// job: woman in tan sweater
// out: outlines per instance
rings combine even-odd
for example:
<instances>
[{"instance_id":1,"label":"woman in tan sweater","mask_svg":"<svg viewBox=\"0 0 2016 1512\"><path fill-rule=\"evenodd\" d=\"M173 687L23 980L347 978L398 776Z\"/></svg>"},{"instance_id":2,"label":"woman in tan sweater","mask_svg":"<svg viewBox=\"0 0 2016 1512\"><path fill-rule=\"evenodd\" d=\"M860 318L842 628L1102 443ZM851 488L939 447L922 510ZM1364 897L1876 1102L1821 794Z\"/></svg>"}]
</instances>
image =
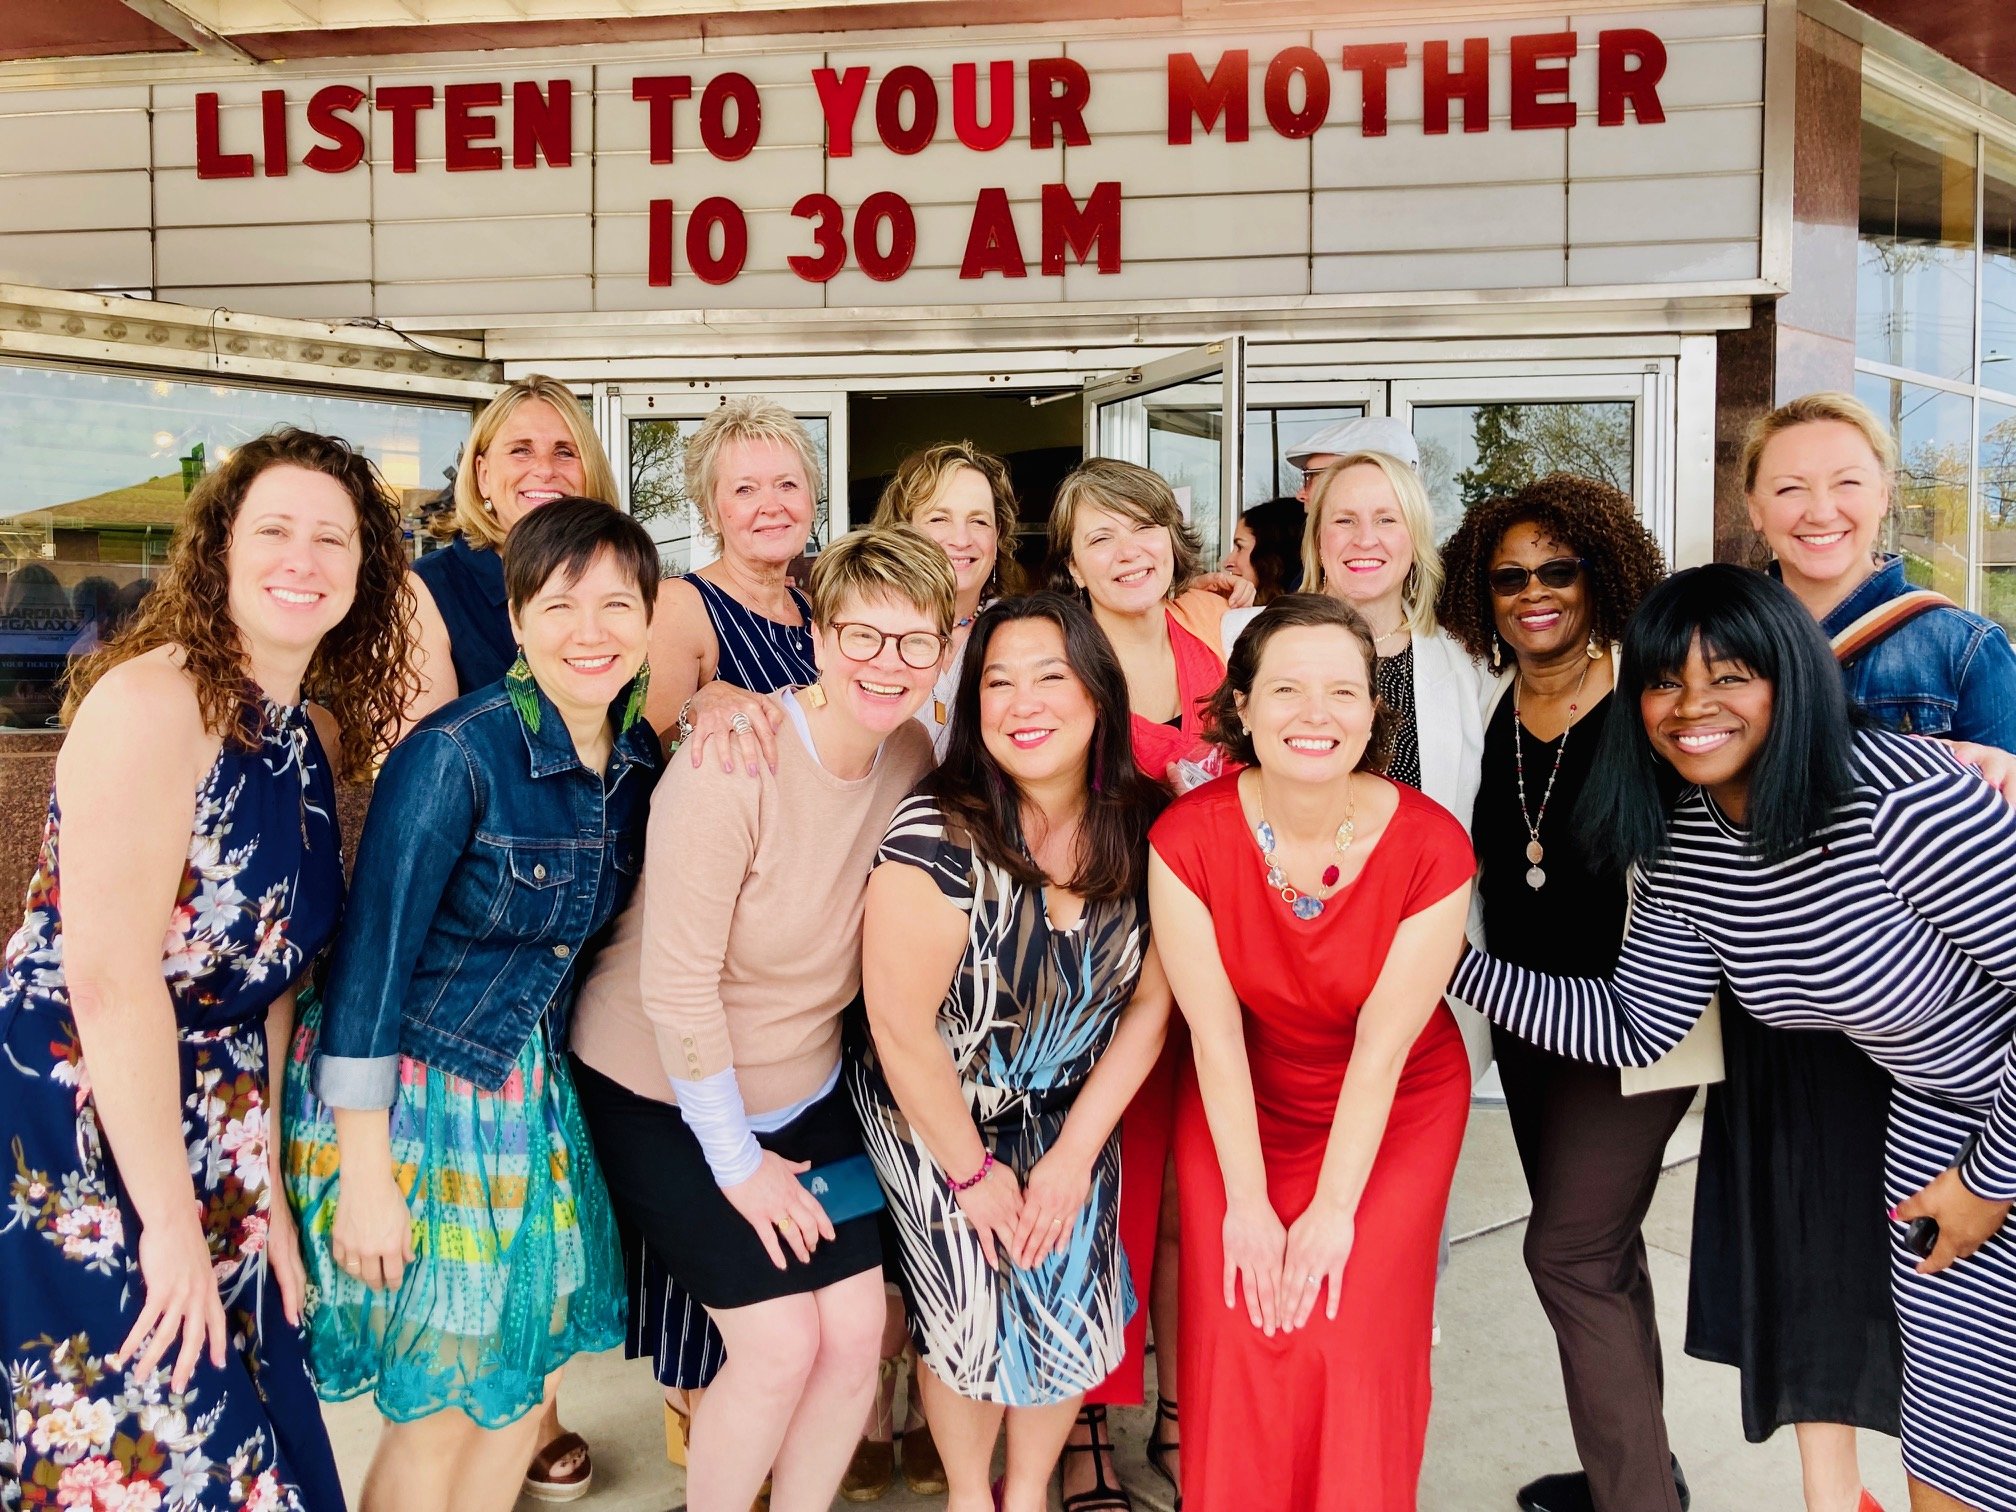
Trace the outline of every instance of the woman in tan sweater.
<instances>
[{"instance_id":1,"label":"woman in tan sweater","mask_svg":"<svg viewBox=\"0 0 2016 1512\"><path fill-rule=\"evenodd\" d=\"M940 672L952 626L956 582L944 552L910 529L879 529L846 536L818 558L810 582L818 683L774 695L782 713L776 772L758 778L677 762L654 798L641 884L583 989L572 1034L583 1104L616 1203L669 1271L705 1306L727 1343L727 1361L693 1417L687 1487L690 1512L745 1512L769 1474L773 1512L821 1512L831 1504L874 1389L883 1313L877 1188L840 1078L842 1014L859 996L862 905L876 847L897 805L933 762L929 737L913 717Z\"/></svg>"}]
</instances>

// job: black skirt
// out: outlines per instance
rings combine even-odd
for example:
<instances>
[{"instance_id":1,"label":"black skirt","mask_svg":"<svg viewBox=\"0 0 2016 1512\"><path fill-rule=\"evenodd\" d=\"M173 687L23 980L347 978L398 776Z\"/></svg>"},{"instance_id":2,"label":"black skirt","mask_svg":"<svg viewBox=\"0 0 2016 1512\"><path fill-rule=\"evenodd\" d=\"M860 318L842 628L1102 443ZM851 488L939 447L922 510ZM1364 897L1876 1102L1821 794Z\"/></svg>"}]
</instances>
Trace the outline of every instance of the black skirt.
<instances>
[{"instance_id":1,"label":"black skirt","mask_svg":"<svg viewBox=\"0 0 2016 1512\"><path fill-rule=\"evenodd\" d=\"M1891 1286L1883 1165L1891 1079L1842 1033L1766 1028L1736 1005L1724 985L1721 1017L1727 1080L1709 1090L1697 1184L1686 1349L1691 1356L1739 1367L1745 1434L1760 1443L1780 1426L1808 1421L1846 1424L1898 1435L1903 1355Z\"/></svg>"},{"instance_id":2,"label":"black skirt","mask_svg":"<svg viewBox=\"0 0 2016 1512\"><path fill-rule=\"evenodd\" d=\"M643 1097L574 1059L577 1091L616 1209L668 1273L708 1309L732 1308L812 1292L883 1264L877 1213L835 1224L835 1239L818 1243L806 1264L784 1245L785 1269L776 1268L753 1227L732 1205L715 1182L700 1145L675 1105ZM785 1158L817 1167L865 1153L859 1126L844 1088L838 1087L775 1133L757 1133L759 1144Z\"/></svg>"}]
</instances>

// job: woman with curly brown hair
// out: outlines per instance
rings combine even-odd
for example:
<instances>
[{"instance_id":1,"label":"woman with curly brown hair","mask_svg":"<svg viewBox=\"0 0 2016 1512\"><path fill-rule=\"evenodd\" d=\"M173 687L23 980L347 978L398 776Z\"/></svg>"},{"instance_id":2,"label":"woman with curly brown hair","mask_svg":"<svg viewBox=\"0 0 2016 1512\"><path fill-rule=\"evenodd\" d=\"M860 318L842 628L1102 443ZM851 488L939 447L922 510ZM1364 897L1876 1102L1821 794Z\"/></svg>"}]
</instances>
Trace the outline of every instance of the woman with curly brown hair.
<instances>
[{"instance_id":1,"label":"woman with curly brown hair","mask_svg":"<svg viewBox=\"0 0 2016 1512\"><path fill-rule=\"evenodd\" d=\"M1624 933L1626 889L1588 859L1577 836L1576 812L1611 705L1616 642L1639 601L1664 576L1663 556L1626 495L1595 479L1556 473L1472 509L1442 551L1446 574L1437 617L1468 649L1501 672L1490 702L1471 834L1477 852L1482 923L1491 953L1554 974L1602 976L1613 966ZM1626 1096L1616 1070L1583 1064L1494 1027L1494 1048L1533 1205L1524 1248L1526 1265L1556 1334L1572 1426L1583 1471L1535 1479L1517 1493L1526 1512L1679 1512L1685 1493L1663 1420L1660 1345L1641 1226L1656 1187L1666 1143L1693 1098L1691 1087Z\"/></svg>"},{"instance_id":2,"label":"woman with curly brown hair","mask_svg":"<svg viewBox=\"0 0 2016 1512\"><path fill-rule=\"evenodd\" d=\"M278 1088L267 1068L285 1057L299 980L334 931L343 888L334 778L359 776L396 727L404 701L411 607L399 519L372 466L338 440L286 428L244 444L196 489L161 581L126 628L75 669L38 872L0 972L0 1146L12 1149L12 1206L0 1239L0 1364L13 1391L0 1468L52 1504L341 1509L344 1500L304 1360L304 1263L287 1203L275 1197Z\"/></svg>"}]
</instances>

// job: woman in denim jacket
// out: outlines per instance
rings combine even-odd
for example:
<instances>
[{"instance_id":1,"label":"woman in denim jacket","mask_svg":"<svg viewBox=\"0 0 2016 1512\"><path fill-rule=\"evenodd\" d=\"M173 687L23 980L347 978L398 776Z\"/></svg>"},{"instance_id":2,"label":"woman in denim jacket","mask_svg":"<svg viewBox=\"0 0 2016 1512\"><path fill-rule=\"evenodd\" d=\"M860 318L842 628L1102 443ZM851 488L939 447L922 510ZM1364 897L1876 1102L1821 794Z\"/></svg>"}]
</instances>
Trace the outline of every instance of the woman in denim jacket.
<instances>
[{"instance_id":1,"label":"woman in denim jacket","mask_svg":"<svg viewBox=\"0 0 2016 1512\"><path fill-rule=\"evenodd\" d=\"M364 1490L363 1509L509 1508L517 1497L555 1371L574 1353L609 1348L622 1339L623 1293L614 1219L561 1052L583 952L633 891L660 747L642 714L646 639L658 581L656 548L636 522L599 501L571 499L548 504L513 528L506 565L509 607L521 654L503 682L461 698L428 718L387 757L365 829L343 931L335 948L320 1014L305 1016L289 1075L289 1185L302 1220L315 1296L309 1316L311 1362L323 1397L340 1401L372 1388L386 1423Z\"/></svg>"},{"instance_id":2,"label":"woman in denim jacket","mask_svg":"<svg viewBox=\"0 0 2016 1512\"><path fill-rule=\"evenodd\" d=\"M1687 1352L1741 1368L1745 1435L1759 1442L1786 1422L1796 1425L1808 1512L1871 1512L1877 1505L1860 1484L1855 1428L1899 1434L1902 1356L1889 1280L1891 1241L1880 1200L1890 1078L1840 1033L1770 1030L1723 997L1726 1083L1711 1089L1698 1183ZM1956 605L1926 598L1920 611L1883 627L1863 617L1913 592L1901 555L1876 553L1897 461L1896 442L1874 414L1847 394L1814 393L1780 407L1754 426L1743 458L1749 517L1774 554L1771 568L1836 642L1849 699L1862 716L1890 730L1948 739L2004 789L2016 738L2016 655L2001 627Z\"/></svg>"}]
</instances>

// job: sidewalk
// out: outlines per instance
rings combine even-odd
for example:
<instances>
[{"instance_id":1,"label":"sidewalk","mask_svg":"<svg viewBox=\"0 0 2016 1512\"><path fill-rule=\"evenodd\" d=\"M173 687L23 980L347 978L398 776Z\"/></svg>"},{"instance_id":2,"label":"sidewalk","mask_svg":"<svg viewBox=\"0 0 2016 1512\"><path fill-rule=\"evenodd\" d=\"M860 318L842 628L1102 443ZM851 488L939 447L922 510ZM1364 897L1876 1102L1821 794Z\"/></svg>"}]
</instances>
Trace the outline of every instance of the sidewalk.
<instances>
[{"instance_id":1,"label":"sidewalk","mask_svg":"<svg viewBox=\"0 0 2016 1512\"><path fill-rule=\"evenodd\" d=\"M1451 1205L1456 1254L1441 1293L1443 1343L1434 1356L1435 1396L1420 1503L1423 1512L1513 1512L1515 1488L1536 1474L1575 1465L1553 1340L1520 1260L1527 1197L1503 1109L1474 1108ZM1693 1512L1796 1512L1802 1506L1796 1450L1788 1430L1761 1447L1748 1445L1741 1434L1734 1371L1690 1359L1681 1353L1698 1113L1676 1135L1668 1160L1686 1160L1667 1173L1646 1225L1666 1353L1669 1433L1693 1488ZM680 1474L663 1460L661 1421L647 1367L616 1353L576 1362L563 1389L564 1418L594 1444L597 1482L583 1512L668 1512L684 1500ZM1140 1410L1115 1413L1122 1472L1143 1511L1169 1512L1168 1487L1140 1457L1150 1414ZM365 1399L326 1410L348 1490L354 1498L370 1454L377 1419ZM1895 1441L1864 1434L1864 1479L1890 1512L1903 1512L1907 1502ZM943 1499L913 1497L899 1487L875 1506L891 1512L938 1506ZM519 1512L537 1512L543 1504L526 1500ZM1253 1507L1249 1512L1304 1512Z\"/></svg>"}]
</instances>

